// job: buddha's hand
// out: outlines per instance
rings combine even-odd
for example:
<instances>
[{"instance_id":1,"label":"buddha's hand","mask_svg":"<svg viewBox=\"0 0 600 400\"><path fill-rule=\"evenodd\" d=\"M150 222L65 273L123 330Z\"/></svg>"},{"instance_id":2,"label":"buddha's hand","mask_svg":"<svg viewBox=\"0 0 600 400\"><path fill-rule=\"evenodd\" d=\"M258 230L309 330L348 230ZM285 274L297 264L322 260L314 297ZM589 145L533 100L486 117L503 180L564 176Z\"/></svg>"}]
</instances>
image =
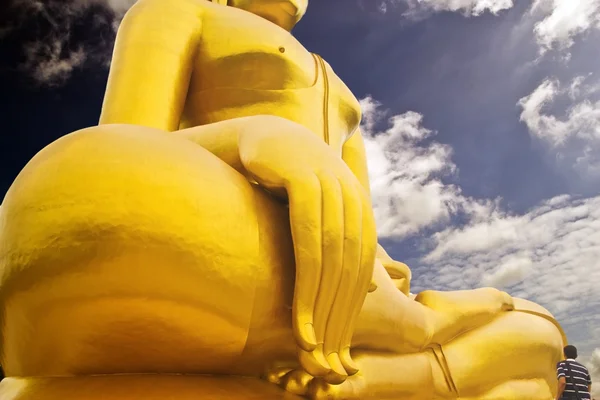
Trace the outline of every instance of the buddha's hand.
<instances>
[{"instance_id":1,"label":"buddha's hand","mask_svg":"<svg viewBox=\"0 0 600 400\"><path fill-rule=\"evenodd\" d=\"M324 376L332 383L341 383L349 375L355 374L358 370L350 356L350 347L355 322L369 289L373 272L377 240L373 213L365 190L337 153L313 133L301 126L286 120L275 119L272 123L281 123L281 127L242 132L238 140L240 159L248 174L269 191L288 196L291 226L296 262L296 278L293 309L293 330L299 349L301 365L313 376Z\"/></svg>"}]
</instances>

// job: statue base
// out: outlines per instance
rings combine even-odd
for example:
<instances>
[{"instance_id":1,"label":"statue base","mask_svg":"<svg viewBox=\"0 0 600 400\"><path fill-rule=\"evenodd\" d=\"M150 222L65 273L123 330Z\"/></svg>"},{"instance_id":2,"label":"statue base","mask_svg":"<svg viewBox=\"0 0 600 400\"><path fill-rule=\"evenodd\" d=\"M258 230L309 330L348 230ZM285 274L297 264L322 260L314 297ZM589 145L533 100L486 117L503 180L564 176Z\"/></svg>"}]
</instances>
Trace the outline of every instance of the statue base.
<instances>
[{"instance_id":1,"label":"statue base","mask_svg":"<svg viewBox=\"0 0 600 400\"><path fill-rule=\"evenodd\" d=\"M301 398L286 392L274 385L256 378L228 376L179 375L102 375L82 377L61 377L5 378L0 384L0 399L5 400L115 400L196 400L200 399L229 400L301 400Z\"/></svg>"}]
</instances>

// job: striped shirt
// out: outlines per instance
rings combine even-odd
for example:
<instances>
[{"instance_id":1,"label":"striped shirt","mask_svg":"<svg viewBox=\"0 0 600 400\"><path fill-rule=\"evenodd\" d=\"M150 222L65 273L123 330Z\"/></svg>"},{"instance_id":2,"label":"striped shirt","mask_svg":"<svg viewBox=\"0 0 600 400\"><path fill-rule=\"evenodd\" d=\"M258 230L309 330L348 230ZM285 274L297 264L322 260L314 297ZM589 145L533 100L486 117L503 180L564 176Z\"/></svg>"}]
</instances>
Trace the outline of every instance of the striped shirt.
<instances>
[{"instance_id":1,"label":"striped shirt","mask_svg":"<svg viewBox=\"0 0 600 400\"><path fill-rule=\"evenodd\" d=\"M557 366L557 378L566 377L566 386L561 398L562 399L570 399L591 400L591 397L588 388L591 383L590 375L586 367L572 359L566 359L568 360L559 362ZM574 385L576 385L579 396L577 397Z\"/></svg>"}]
</instances>

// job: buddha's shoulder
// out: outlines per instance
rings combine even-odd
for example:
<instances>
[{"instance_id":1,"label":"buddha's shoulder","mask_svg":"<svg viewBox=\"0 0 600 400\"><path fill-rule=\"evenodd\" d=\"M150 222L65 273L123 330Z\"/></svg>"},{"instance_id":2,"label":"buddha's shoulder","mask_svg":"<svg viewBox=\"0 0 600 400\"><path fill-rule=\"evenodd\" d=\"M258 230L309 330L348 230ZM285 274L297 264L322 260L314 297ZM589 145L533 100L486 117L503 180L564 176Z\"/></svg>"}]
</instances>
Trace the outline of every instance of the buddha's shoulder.
<instances>
[{"instance_id":1,"label":"buddha's shoulder","mask_svg":"<svg viewBox=\"0 0 600 400\"><path fill-rule=\"evenodd\" d=\"M195 16L199 17L208 12L218 14L226 11L227 7L204 0L171 0L167 1L161 0L139 0L128 10L127 15L150 10L160 10L163 12L167 13L171 12L185 14L192 17Z\"/></svg>"}]
</instances>

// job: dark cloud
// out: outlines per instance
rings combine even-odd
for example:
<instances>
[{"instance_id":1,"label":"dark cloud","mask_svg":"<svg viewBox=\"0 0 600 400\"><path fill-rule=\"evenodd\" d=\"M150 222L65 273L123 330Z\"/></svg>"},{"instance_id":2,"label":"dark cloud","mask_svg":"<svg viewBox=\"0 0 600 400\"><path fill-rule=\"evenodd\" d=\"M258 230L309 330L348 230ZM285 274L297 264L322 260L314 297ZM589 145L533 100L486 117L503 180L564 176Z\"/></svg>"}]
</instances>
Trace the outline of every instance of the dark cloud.
<instances>
[{"instance_id":1,"label":"dark cloud","mask_svg":"<svg viewBox=\"0 0 600 400\"><path fill-rule=\"evenodd\" d=\"M35 84L55 86L64 84L74 70L90 66L107 65L115 34L115 26L120 14L111 8L103 1L48 0L44 1L30 0L12 0L2 6L1 12L4 17L0 24L0 37L2 41L0 48L0 73L16 73Z\"/></svg>"}]
</instances>

